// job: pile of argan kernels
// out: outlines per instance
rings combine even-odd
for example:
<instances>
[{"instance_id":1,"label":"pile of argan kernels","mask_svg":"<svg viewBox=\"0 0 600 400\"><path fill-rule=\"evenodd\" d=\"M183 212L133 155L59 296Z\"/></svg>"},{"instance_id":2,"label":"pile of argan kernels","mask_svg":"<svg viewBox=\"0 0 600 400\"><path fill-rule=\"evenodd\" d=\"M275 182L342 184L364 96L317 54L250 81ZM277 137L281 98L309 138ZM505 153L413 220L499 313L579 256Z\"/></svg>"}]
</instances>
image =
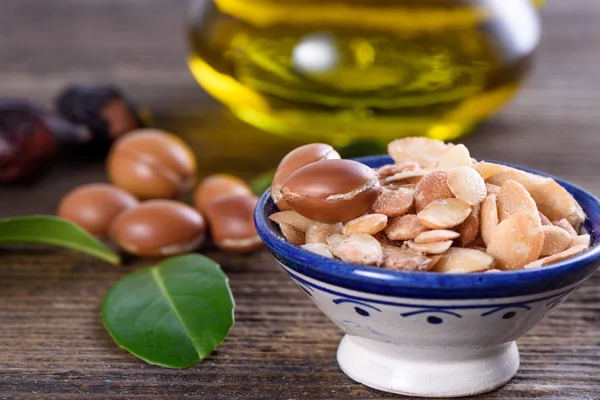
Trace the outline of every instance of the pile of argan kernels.
<instances>
[{"instance_id":1,"label":"pile of argan kernels","mask_svg":"<svg viewBox=\"0 0 600 400\"><path fill-rule=\"evenodd\" d=\"M281 211L271 215L270 219L279 225L282 235L290 242L314 253L356 264L369 265L404 271L427 271L447 273L491 272L537 268L568 259L589 250L590 236L580 232L586 216L581 207L567 191L553 180L506 166L472 159L466 147L427 138L416 137L396 140L389 144L388 151L395 163L374 170L356 161L344 160L327 144L310 144L294 150L283 159L277 171L271 190L273 200Z\"/></svg>"}]
</instances>

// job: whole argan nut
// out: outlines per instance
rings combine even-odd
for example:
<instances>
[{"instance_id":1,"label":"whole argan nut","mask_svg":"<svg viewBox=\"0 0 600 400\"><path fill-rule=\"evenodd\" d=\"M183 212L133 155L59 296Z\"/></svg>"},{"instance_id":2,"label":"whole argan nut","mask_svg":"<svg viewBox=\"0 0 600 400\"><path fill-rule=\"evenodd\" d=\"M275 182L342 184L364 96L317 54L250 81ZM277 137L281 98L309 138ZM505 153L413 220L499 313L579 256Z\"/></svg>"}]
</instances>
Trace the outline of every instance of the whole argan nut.
<instances>
[{"instance_id":1,"label":"whole argan nut","mask_svg":"<svg viewBox=\"0 0 600 400\"><path fill-rule=\"evenodd\" d=\"M232 175L224 174L216 174L203 179L202 181L196 189L194 195L194 203L197 210L204 212L208 203L217 198L222 196L233 195L251 196L253 193L249 186L241 179Z\"/></svg>"},{"instance_id":2,"label":"whole argan nut","mask_svg":"<svg viewBox=\"0 0 600 400\"><path fill-rule=\"evenodd\" d=\"M208 220L213 240L218 247L225 251L236 253L248 253L256 250L262 247L262 243L255 229L253 218L254 211L258 199L254 196L229 195L220 197L210 202L205 209L205 214Z\"/></svg>"},{"instance_id":3,"label":"whole argan nut","mask_svg":"<svg viewBox=\"0 0 600 400\"><path fill-rule=\"evenodd\" d=\"M63 197L58 208L58 216L74 223L90 233L97 236L105 236L108 232L110 226L114 219L121 213L138 205L138 200L130 194L115 186L103 183L94 183L81 186L73 190Z\"/></svg>"},{"instance_id":4,"label":"whole argan nut","mask_svg":"<svg viewBox=\"0 0 600 400\"><path fill-rule=\"evenodd\" d=\"M280 163L275 173L271 188L271 197L280 210L290 210L290 208L286 203L280 191L283 183L286 178L299 169L307 165L321 160L330 159L340 159L340 155L330 145L319 143L314 143L299 147L287 154Z\"/></svg>"},{"instance_id":5,"label":"whole argan nut","mask_svg":"<svg viewBox=\"0 0 600 400\"><path fill-rule=\"evenodd\" d=\"M110 228L110 238L129 253L137 256L158 257L163 257L192 252L199 247L205 238L206 226L204 219L195 209L183 203L171 200L153 200L142 203L136 207L121 213L113 222Z\"/></svg>"},{"instance_id":6,"label":"whole argan nut","mask_svg":"<svg viewBox=\"0 0 600 400\"><path fill-rule=\"evenodd\" d=\"M343 222L356 218L368 211L378 198L380 191L380 185L375 171L363 164L352 160L324 160L306 165L288 177L284 182L281 190L284 198L289 206L304 217L317 221L326 223Z\"/></svg>"},{"instance_id":7,"label":"whole argan nut","mask_svg":"<svg viewBox=\"0 0 600 400\"><path fill-rule=\"evenodd\" d=\"M113 183L141 199L166 198L177 198L191 188L195 182L196 160L192 151L179 137L159 130L151 129L140 129L124 136L114 144L108 157L107 166L109 177Z\"/></svg>"}]
</instances>

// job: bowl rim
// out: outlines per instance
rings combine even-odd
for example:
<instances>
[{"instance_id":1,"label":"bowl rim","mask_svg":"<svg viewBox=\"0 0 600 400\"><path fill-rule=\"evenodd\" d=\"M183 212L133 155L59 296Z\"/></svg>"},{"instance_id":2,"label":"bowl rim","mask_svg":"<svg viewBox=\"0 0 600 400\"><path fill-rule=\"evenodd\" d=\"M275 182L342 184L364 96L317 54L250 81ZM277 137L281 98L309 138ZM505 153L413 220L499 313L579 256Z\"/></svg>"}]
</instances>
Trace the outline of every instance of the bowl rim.
<instances>
[{"instance_id":1,"label":"bowl rim","mask_svg":"<svg viewBox=\"0 0 600 400\"><path fill-rule=\"evenodd\" d=\"M569 282L561 282L562 279L595 263L591 271L587 271L579 280L588 278L600 263L600 200L589 192L571 183L549 174L507 163L481 159L485 161L501 164L543 176L552 178L574 196L589 217L584 224L591 237L591 249L576 257L545 267L527 270L506 271L495 273L443 274L445 273L400 271L348 263L340 260L327 258L303 249L288 242L276 232L276 224L268 219L268 208L275 208L268 188L263 194L257 204L254 217L257 232L272 254L281 262L297 272L314 279L351 289L379 294L399 294L418 297L455 298L495 297L500 293L511 293L510 286L527 284L530 288L520 295L550 290L552 285L559 287L567 286ZM374 168L392 163L392 158L384 154L353 159ZM432 296L431 289L436 289L441 292Z\"/></svg>"}]
</instances>

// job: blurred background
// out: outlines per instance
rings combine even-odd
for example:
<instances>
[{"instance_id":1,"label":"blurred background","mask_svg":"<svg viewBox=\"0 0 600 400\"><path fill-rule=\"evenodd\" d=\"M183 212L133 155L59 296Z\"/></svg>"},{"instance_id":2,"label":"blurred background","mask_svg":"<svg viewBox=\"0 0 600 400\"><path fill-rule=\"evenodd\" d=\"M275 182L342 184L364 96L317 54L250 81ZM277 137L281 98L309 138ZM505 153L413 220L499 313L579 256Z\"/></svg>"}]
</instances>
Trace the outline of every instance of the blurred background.
<instances>
[{"instance_id":1,"label":"blurred background","mask_svg":"<svg viewBox=\"0 0 600 400\"><path fill-rule=\"evenodd\" d=\"M594 62L600 52L600 42L596 41L599 4L590 0L550 1L539 11L526 0L468 2L451 0L431 0L426 11L421 0L352 0L356 12L344 10L327 1L285 1L197 0L187 1L157 0L3 0L0 4L0 98L28 98L49 106L68 84L84 82L109 82L121 88L134 102L150 110L153 117L152 125L180 135L192 146L198 158L200 177L217 172L230 172L250 180L275 167L283 155L300 144L318 140L338 145L349 155L378 152L388 139L412 133L447 139L461 138L476 157L514 162L556 174L600 193L595 176L600 163L596 155L600 79ZM0 188L0 215L11 215L11 204L19 202L19 213L54 212L49 204L42 210L34 199L49 190L60 194L82 183L106 179L102 162L56 165L35 185ZM318 13L319 6L329 11ZM544 33L539 37L539 23Z\"/></svg>"}]
</instances>

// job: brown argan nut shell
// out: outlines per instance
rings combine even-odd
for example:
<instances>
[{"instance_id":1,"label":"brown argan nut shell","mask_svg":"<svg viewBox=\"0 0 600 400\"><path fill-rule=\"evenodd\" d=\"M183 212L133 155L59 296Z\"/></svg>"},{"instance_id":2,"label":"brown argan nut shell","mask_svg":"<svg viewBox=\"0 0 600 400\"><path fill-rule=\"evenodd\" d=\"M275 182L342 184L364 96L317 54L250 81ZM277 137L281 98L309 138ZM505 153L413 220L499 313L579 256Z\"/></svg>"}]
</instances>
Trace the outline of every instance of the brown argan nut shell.
<instances>
[{"instance_id":1,"label":"brown argan nut shell","mask_svg":"<svg viewBox=\"0 0 600 400\"><path fill-rule=\"evenodd\" d=\"M415 238L420 234L429 230L427 227L420 223L420 222L416 215L412 214L408 214L403 216L391 219L384 231L387 237L392 240L410 240Z\"/></svg>"},{"instance_id":2,"label":"brown argan nut shell","mask_svg":"<svg viewBox=\"0 0 600 400\"><path fill-rule=\"evenodd\" d=\"M228 252L244 254L260 249L263 245L255 229L253 218L254 210L258 199L254 196L248 196L231 195L227 196L222 196L210 202L206 207L205 214L208 220L213 240L220 249Z\"/></svg>"},{"instance_id":3,"label":"brown argan nut shell","mask_svg":"<svg viewBox=\"0 0 600 400\"><path fill-rule=\"evenodd\" d=\"M350 221L344 226L343 231L344 234L349 236L355 234L360 234L358 233L373 235L383 230L386 226L388 221L388 217L383 214L367 214Z\"/></svg>"},{"instance_id":4,"label":"brown argan nut shell","mask_svg":"<svg viewBox=\"0 0 600 400\"><path fill-rule=\"evenodd\" d=\"M484 252L478 250L463 248L450 248L435 265L431 270L435 272L446 273L464 273L481 272L486 271L493 267L495 262L494 258Z\"/></svg>"},{"instance_id":5,"label":"brown argan nut shell","mask_svg":"<svg viewBox=\"0 0 600 400\"><path fill-rule=\"evenodd\" d=\"M447 184L448 178L448 171L437 170L429 173L420 180L415 190L415 208L417 213L424 209L426 206L435 201L454 197L454 195Z\"/></svg>"},{"instance_id":6,"label":"brown argan nut shell","mask_svg":"<svg viewBox=\"0 0 600 400\"><path fill-rule=\"evenodd\" d=\"M573 239L573 236L564 230L556 226L547 226L542 226L542 231L544 235L544 239L542 248L540 256L548 256L556 254L561 252L567 249L570 245Z\"/></svg>"},{"instance_id":7,"label":"brown argan nut shell","mask_svg":"<svg viewBox=\"0 0 600 400\"><path fill-rule=\"evenodd\" d=\"M411 189L400 188L395 190L390 190L382 187L382 192L372 207L373 213L383 214L391 218L394 217L398 217L406 214L413 207L415 191Z\"/></svg>"},{"instance_id":8,"label":"brown argan nut shell","mask_svg":"<svg viewBox=\"0 0 600 400\"><path fill-rule=\"evenodd\" d=\"M574 229L568 221L567 219L560 219L562 220L554 221L553 224L554 225L563 229L573 236L578 236L578 232Z\"/></svg>"},{"instance_id":9,"label":"brown argan nut shell","mask_svg":"<svg viewBox=\"0 0 600 400\"><path fill-rule=\"evenodd\" d=\"M121 137L113 145L107 160L107 169L111 182L141 199L168 198L177 198L192 188L196 178L196 160L192 151L179 137L159 130L151 129L140 129Z\"/></svg>"},{"instance_id":10,"label":"brown argan nut shell","mask_svg":"<svg viewBox=\"0 0 600 400\"><path fill-rule=\"evenodd\" d=\"M306 250L319 255L329 258L333 259L334 257L332 253L332 248L328 245L324 243L312 243L308 244L302 245L300 247Z\"/></svg>"},{"instance_id":11,"label":"brown argan nut shell","mask_svg":"<svg viewBox=\"0 0 600 400\"><path fill-rule=\"evenodd\" d=\"M127 252L134 255L148 257L164 257L191 252L197 249L205 238L206 227L203 217L193 208L185 204L171 200L152 200L144 202L137 206L121 213L116 217L111 225L109 234L111 239Z\"/></svg>"},{"instance_id":12,"label":"brown argan nut shell","mask_svg":"<svg viewBox=\"0 0 600 400\"><path fill-rule=\"evenodd\" d=\"M316 222L302 216L294 211L280 211L269 216L269 219L278 224L285 223L291 225L302 232L306 232L310 226Z\"/></svg>"},{"instance_id":13,"label":"brown argan nut shell","mask_svg":"<svg viewBox=\"0 0 600 400\"><path fill-rule=\"evenodd\" d=\"M521 269L526 265L538 259L541 253L544 239L541 223L529 214L514 214L500 223L496 228L487 249L488 254L492 255L498 262L498 269Z\"/></svg>"},{"instance_id":14,"label":"brown argan nut shell","mask_svg":"<svg viewBox=\"0 0 600 400\"><path fill-rule=\"evenodd\" d=\"M444 153L454 145L444 143L443 141L424 137L407 137L409 138L398 139L393 141L388 144L388 153L397 163L408 162L416 162L422 167L427 167L437 162Z\"/></svg>"},{"instance_id":15,"label":"brown argan nut shell","mask_svg":"<svg viewBox=\"0 0 600 400\"><path fill-rule=\"evenodd\" d=\"M217 174L206 177L202 180L194 192L194 204L197 210L203 213L207 204L218 197L229 195L237 195L250 196L253 194L251 188L241 179L235 176L226 174Z\"/></svg>"},{"instance_id":16,"label":"brown argan nut shell","mask_svg":"<svg viewBox=\"0 0 600 400\"><path fill-rule=\"evenodd\" d=\"M383 260L383 253L380 243L370 235L358 234L349 237L333 248L333 254L343 261L355 264L368 265L380 265Z\"/></svg>"},{"instance_id":17,"label":"brown argan nut shell","mask_svg":"<svg viewBox=\"0 0 600 400\"><path fill-rule=\"evenodd\" d=\"M418 235L414 240L415 243L431 243L449 240L453 240L459 237L460 235L459 233L451 230L433 230L425 232Z\"/></svg>"},{"instance_id":18,"label":"brown argan nut shell","mask_svg":"<svg viewBox=\"0 0 600 400\"><path fill-rule=\"evenodd\" d=\"M332 146L320 143L313 143L296 148L284 157L276 170L271 186L271 197L280 210L289 210L290 208L286 203L280 191L284 181L293 173L299 169L307 165L321 160L332 159L340 159L340 155L335 150Z\"/></svg>"},{"instance_id":19,"label":"brown argan nut shell","mask_svg":"<svg viewBox=\"0 0 600 400\"><path fill-rule=\"evenodd\" d=\"M461 200L454 198L433 201L427 207L417 214L419 221L425 226L432 229L443 229L452 228L459 225L471 214L472 208L468 204Z\"/></svg>"},{"instance_id":20,"label":"brown argan nut shell","mask_svg":"<svg viewBox=\"0 0 600 400\"><path fill-rule=\"evenodd\" d=\"M478 236L480 232L480 205L479 204L472 206L472 211L463 223L454 228L461 236L456 240L456 244L461 247L466 247L470 245Z\"/></svg>"},{"instance_id":21,"label":"brown argan nut shell","mask_svg":"<svg viewBox=\"0 0 600 400\"><path fill-rule=\"evenodd\" d=\"M329 223L349 221L367 212L375 202L380 192L380 186L375 171L363 164L352 160L324 160L315 162L301 168L289 176L283 183L281 191L288 205L297 212L305 217L316 221Z\"/></svg>"},{"instance_id":22,"label":"brown argan nut shell","mask_svg":"<svg viewBox=\"0 0 600 400\"><path fill-rule=\"evenodd\" d=\"M406 243L410 249L424 253L429 254L436 254L434 255L442 254L449 249L453 242L452 240L446 240L446 241L427 243L416 243L413 241L407 241Z\"/></svg>"},{"instance_id":23,"label":"brown argan nut shell","mask_svg":"<svg viewBox=\"0 0 600 400\"><path fill-rule=\"evenodd\" d=\"M459 144L453 147L452 147L442 154L436 165L436 169L447 169L464 166L470 167L472 164L472 160L469 151L463 144Z\"/></svg>"},{"instance_id":24,"label":"brown argan nut shell","mask_svg":"<svg viewBox=\"0 0 600 400\"><path fill-rule=\"evenodd\" d=\"M420 252L414 250L401 248L393 246L382 245L383 259L382 267L395 270L408 271L428 271L432 266L432 259L425 256Z\"/></svg>"},{"instance_id":25,"label":"brown argan nut shell","mask_svg":"<svg viewBox=\"0 0 600 400\"><path fill-rule=\"evenodd\" d=\"M343 225L340 223L327 224L325 223L315 222L307 229L305 239L307 244L314 243L327 243L327 238L332 235L337 234L342 234L343 230Z\"/></svg>"},{"instance_id":26,"label":"brown argan nut shell","mask_svg":"<svg viewBox=\"0 0 600 400\"><path fill-rule=\"evenodd\" d=\"M119 214L138 205L138 200L130 194L123 190L113 185L102 183L94 183L81 186L73 190L63 197L58 208L58 216L74 223L91 234L97 236L104 236L108 233L110 225Z\"/></svg>"},{"instance_id":27,"label":"brown argan nut shell","mask_svg":"<svg viewBox=\"0 0 600 400\"><path fill-rule=\"evenodd\" d=\"M499 219L498 215L496 195L494 194L489 194L483 202L481 206L480 217L481 222L480 227L481 236L486 246L490 244L494 232L499 223Z\"/></svg>"},{"instance_id":28,"label":"brown argan nut shell","mask_svg":"<svg viewBox=\"0 0 600 400\"><path fill-rule=\"evenodd\" d=\"M291 225L286 223L280 223L279 226L282 233L286 240L295 245L305 245L305 234Z\"/></svg>"},{"instance_id":29,"label":"brown argan nut shell","mask_svg":"<svg viewBox=\"0 0 600 400\"><path fill-rule=\"evenodd\" d=\"M447 184L454 196L472 206L480 203L485 199L487 192L484 180L481 177L478 172L469 166L463 166L454 168L448 171L448 175Z\"/></svg>"}]
</instances>

